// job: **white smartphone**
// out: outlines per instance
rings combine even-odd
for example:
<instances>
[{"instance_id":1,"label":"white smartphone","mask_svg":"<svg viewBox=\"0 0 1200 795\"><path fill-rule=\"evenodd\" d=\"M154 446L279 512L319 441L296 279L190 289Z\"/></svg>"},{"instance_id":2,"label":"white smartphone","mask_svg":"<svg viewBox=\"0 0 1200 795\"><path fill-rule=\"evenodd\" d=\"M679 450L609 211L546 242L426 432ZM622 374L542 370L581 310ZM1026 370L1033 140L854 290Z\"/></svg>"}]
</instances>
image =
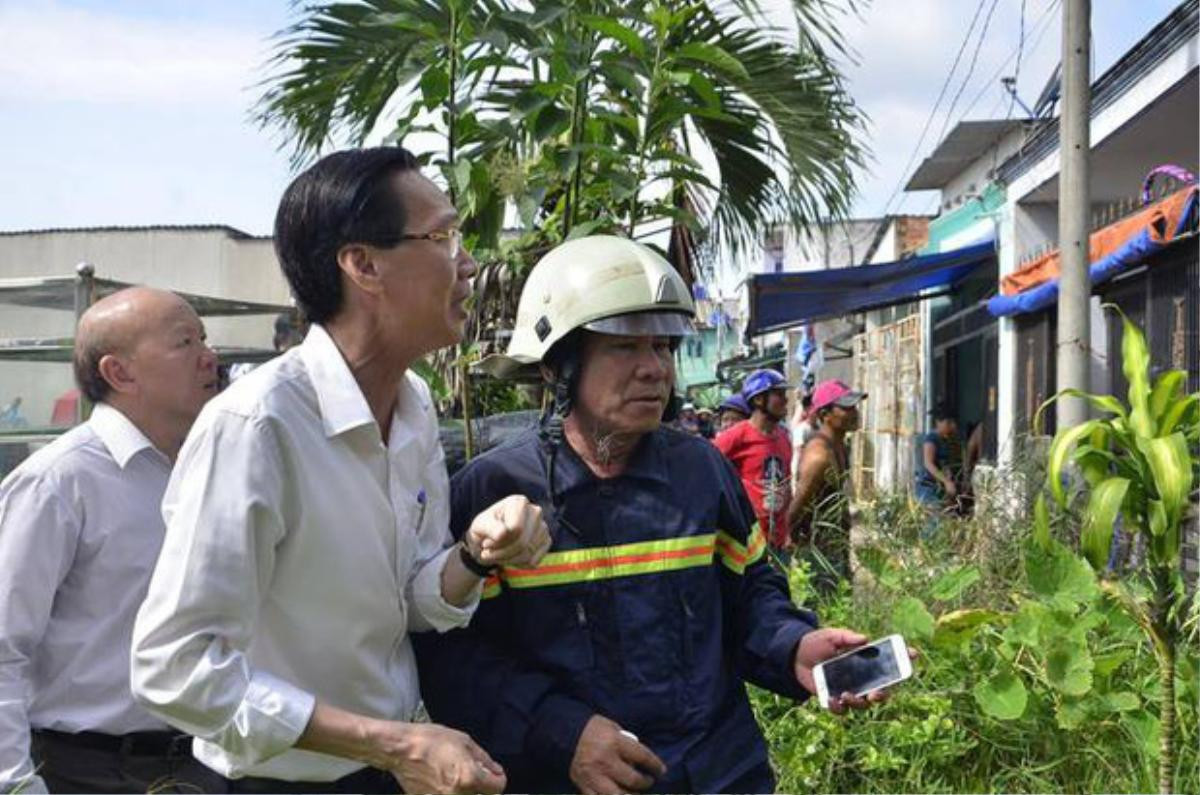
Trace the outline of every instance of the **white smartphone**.
<instances>
[{"instance_id":1,"label":"white smartphone","mask_svg":"<svg viewBox=\"0 0 1200 795\"><path fill-rule=\"evenodd\" d=\"M893 634L839 656L818 664L812 669L820 705L828 709L830 701L844 693L863 695L907 679L912 676L912 666L905 641L899 634Z\"/></svg>"}]
</instances>

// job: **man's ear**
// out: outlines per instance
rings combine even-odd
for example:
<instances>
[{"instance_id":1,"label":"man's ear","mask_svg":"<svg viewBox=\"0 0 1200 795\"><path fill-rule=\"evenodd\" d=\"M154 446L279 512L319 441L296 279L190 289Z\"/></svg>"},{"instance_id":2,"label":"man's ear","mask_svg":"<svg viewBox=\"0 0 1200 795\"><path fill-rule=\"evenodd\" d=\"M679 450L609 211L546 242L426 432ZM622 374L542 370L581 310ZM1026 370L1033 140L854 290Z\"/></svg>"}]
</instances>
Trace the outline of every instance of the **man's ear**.
<instances>
[{"instance_id":1,"label":"man's ear","mask_svg":"<svg viewBox=\"0 0 1200 795\"><path fill-rule=\"evenodd\" d=\"M109 385L113 391L119 394L131 394L137 391L136 381L126 362L116 355L112 354L103 355L97 365L98 372Z\"/></svg>"},{"instance_id":2,"label":"man's ear","mask_svg":"<svg viewBox=\"0 0 1200 795\"><path fill-rule=\"evenodd\" d=\"M361 244L349 244L342 247L337 253L337 262L340 269L354 284L367 293L376 294L382 290L379 270L373 258L374 248Z\"/></svg>"}]
</instances>

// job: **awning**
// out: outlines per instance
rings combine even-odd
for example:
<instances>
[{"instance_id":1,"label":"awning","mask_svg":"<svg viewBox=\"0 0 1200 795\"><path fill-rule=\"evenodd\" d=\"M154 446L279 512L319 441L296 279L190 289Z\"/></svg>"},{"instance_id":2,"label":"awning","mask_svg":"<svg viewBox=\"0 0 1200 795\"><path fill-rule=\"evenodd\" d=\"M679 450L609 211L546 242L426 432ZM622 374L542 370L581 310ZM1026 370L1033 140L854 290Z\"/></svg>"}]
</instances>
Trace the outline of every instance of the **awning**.
<instances>
[{"instance_id":1,"label":"awning","mask_svg":"<svg viewBox=\"0 0 1200 795\"><path fill-rule=\"evenodd\" d=\"M748 337L793 327L800 324L909 302L943 294L981 265L995 259L995 245L992 240L959 249L881 264L796 273L757 274L750 281L750 315L746 333Z\"/></svg>"}]
</instances>

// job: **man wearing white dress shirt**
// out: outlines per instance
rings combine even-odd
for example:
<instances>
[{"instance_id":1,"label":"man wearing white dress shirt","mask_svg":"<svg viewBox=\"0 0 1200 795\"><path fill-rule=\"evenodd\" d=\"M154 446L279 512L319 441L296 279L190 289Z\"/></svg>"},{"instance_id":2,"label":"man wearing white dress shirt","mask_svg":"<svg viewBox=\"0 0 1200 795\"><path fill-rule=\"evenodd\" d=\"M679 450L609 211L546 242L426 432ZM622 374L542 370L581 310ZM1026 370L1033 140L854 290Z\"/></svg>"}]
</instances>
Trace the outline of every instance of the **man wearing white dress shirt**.
<instances>
[{"instance_id":1,"label":"man wearing white dress shirt","mask_svg":"<svg viewBox=\"0 0 1200 795\"><path fill-rule=\"evenodd\" d=\"M132 668L134 695L152 711L196 737L196 756L229 779L234 792L387 791L501 791L505 774L466 734L414 720L420 700L409 631L446 630L467 624L479 599L482 581L499 563L537 563L550 544L538 507L512 496L483 511L456 547L448 531L448 481L428 386L407 368L426 353L461 340L475 263L461 246L457 213L442 191L420 174L416 159L404 149L391 147L334 153L297 177L282 197L275 228L276 251L298 306L313 325L303 344L243 377L206 408L187 439L164 498L167 538L135 629Z\"/></svg>"},{"instance_id":2,"label":"man wearing white dress shirt","mask_svg":"<svg viewBox=\"0 0 1200 795\"><path fill-rule=\"evenodd\" d=\"M0 487L0 791L102 792L163 791L223 791L222 779L191 758L188 739L135 703L129 689L129 650L135 615L145 592L165 532L159 508L174 458L202 405L217 391L216 357L206 345L203 324L188 304L170 292L133 287L100 300L82 316L76 338L75 373L82 393L96 404L91 417L24 461Z\"/></svg>"}]
</instances>

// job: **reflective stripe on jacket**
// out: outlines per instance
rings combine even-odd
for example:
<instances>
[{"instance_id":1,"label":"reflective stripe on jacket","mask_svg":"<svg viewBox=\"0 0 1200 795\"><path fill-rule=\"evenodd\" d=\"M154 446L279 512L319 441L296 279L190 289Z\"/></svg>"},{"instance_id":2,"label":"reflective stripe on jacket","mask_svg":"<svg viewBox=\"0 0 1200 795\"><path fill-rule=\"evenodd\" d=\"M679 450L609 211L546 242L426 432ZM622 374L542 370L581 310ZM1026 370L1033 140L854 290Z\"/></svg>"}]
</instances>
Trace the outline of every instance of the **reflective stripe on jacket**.
<instances>
[{"instance_id":1,"label":"reflective stripe on jacket","mask_svg":"<svg viewBox=\"0 0 1200 795\"><path fill-rule=\"evenodd\" d=\"M559 509L549 508L547 450L533 431L471 462L452 482L452 532L461 537L475 515L509 494L523 494L544 507L553 538L552 550L535 569L505 569L485 583L484 598L468 629L415 636L423 697L433 719L467 731L506 768L510 791L571 791L568 769L581 731L592 714L602 714L636 735L668 764L668 773L654 785L657 791L718 791L767 761L765 742L751 712L744 685L748 681L794 698L806 697L793 672L793 652L802 635L816 626L816 617L791 605L785 580L765 559L766 540L732 466L706 441L663 428L644 437L621 477L597 479L565 443L556 454L554 487Z\"/></svg>"}]
</instances>

